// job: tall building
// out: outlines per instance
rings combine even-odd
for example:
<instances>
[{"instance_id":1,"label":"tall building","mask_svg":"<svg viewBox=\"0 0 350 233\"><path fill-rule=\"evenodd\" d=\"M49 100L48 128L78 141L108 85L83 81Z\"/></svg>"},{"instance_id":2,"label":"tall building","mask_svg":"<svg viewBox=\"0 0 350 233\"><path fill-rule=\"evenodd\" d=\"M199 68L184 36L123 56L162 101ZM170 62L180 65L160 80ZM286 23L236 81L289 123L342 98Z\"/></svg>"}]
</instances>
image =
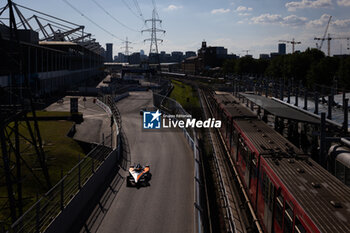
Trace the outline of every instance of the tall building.
<instances>
[{"instance_id":1,"label":"tall building","mask_svg":"<svg viewBox=\"0 0 350 233\"><path fill-rule=\"evenodd\" d=\"M270 57L270 55L268 54L260 54L259 57L261 59L269 59Z\"/></svg>"},{"instance_id":2,"label":"tall building","mask_svg":"<svg viewBox=\"0 0 350 233\"><path fill-rule=\"evenodd\" d=\"M271 52L270 55L271 60L272 59L279 56L280 54L275 52Z\"/></svg>"},{"instance_id":3,"label":"tall building","mask_svg":"<svg viewBox=\"0 0 350 233\"><path fill-rule=\"evenodd\" d=\"M120 62L124 62L128 59L126 59L124 54L119 52L118 55L118 60L116 61Z\"/></svg>"},{"instance_id":4,"label":"tall building","mask_svg":"<svg viewBox=\"0 0 350 233\"><path fill-rule=\"evenodd\" d=\"M284 43L279 43L278 46L278 54L283 55L287 54L286 53L286 44Z\"/></svg>"},{"instance_id":5,"label":"tall building","mask_svg":"<svg viewBox=\"0 0 350 233\"><path fill-rule=\"evenodd\" d=\"M203 66L208 68L211 67L215 67L222 66L223 63L226 58L227 60L230 56L227 53L227 49L223 47L219 47L215 46L214 47L210 46L208 47L205 41L202 42L202 46L198 51L198 57L202 60ZM232 58L234 57L233 55Z\"/></svg>"},{"instance_id":6,"label":"tall building","mask_svg":"<svg viewBox=\"0 0 350 233\"><path fill-rule=\"evenodd\" d=\"M107 43L106 46L106 62L112 62L113 60L113 44L111 43Z\"/></svg>"},{"instance_id":7,"label":"tall building","mask_svg":"<svg viewBox=\"0 0 350 233\"><path fill-rule=\"evenodd\" d=\"M185 58L187 58L191 57L196 56L196 52L192 51L186 51L185 54Z\"/></svg>"},{"instance_id":8,"label":"tall building","mask_svg":"<svg viewBox=\"0 0 350 233\"><path fill-rule=\"evenodd\" d=\"M140 64L141 62L141 58L140 53L134 53L130 55L129 58L129 64Z\"/></svg>"},{"instance_id":9,"label":"tall building","mask_svg":"<svg viewBox=\"0 0 350 233\"><path fill-rule=\"evenodd\" d=\"M172 56L164 51L161 51L160 56L160 62L163 63L168 63L172 61Z\"/></svg>"},{"instance_id":10,"label":"tall building","mask_svg":"<svg viewBox=\"0 0 350 233\"><path fill-rule=\"evenodd\" d=\"M171 52L171 54L173 62L181 62L183 59L183 52L179 51L175 51Z\"/></svg>"}]
</instances>

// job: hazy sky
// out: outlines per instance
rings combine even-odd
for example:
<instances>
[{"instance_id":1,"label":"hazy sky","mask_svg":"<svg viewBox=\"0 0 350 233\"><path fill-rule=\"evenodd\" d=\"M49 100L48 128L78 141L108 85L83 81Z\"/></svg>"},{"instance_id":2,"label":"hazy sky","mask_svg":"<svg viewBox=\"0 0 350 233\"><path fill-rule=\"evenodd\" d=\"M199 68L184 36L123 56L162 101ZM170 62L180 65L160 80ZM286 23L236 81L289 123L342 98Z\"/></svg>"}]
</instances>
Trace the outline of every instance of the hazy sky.
<instances>
[{"instance_id":1,"label":"hazy sky","mask_svg":"<svg viewBox=\"0 0 350 233\"><path fill-rule=\"evenodd\" d=\"M227 48L229 53L244 55L243 50L247 50L256 57L261 53L268 53L277 51L278 40L290 40L294 39L303 43L296 46L296 50L304 50L308 47L315 47L314 37L322 37L330 14L333 18L328 32L335 36L350 36L350 0L297 0L293 1L283 0L161 0L154 0L159 17L162 21L162 28L167 32L158 36L165 41L159 45L159 51L197 51L202 41L206 39L208 46L223 46ZM143 39L151 37L149 33L140 33L140 29L146 29L142 18L147 19L152 18L153 0L58 0L54 1L42 0L14 0L19 4L71 21L77 24L86 26L85 30L92 33L97 40L104 46L108 42L114 43L114 53L123 52L121 39L129 38L133 52L143 49L148 55L149 49L149 42L144 43ZM349 53L347 40L331 40L331 54ZM115 36L110 35L71 8L65 1L69 2L86 16ZM33 15L23 9L24 16L28 17ZM291 52L291 45L287 45L287 52ZM326 41L323 46L323 52L327 49ZM6 1L0 1L2 7ZM124 26L120 25L116 20L120 21Z\"/></svg>"}]
</instances>

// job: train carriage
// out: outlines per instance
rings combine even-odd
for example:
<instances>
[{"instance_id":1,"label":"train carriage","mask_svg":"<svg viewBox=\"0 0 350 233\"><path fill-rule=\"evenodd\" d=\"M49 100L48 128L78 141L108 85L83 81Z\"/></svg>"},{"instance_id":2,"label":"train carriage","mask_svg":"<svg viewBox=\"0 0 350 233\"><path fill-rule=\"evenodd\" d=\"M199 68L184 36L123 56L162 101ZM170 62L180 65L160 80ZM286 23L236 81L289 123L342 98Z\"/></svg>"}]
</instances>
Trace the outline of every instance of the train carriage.
<instances>
[{"instance_id":1,"label":"train carriage","mask_svg":"<svg viewBox=\"0 0 350 233\"><path fill-rule=\"evenodd\" d=\"M232 160L245 187L259 220L263 227L265 232L289 232L293 233L314 232L350 232L350 188L346 186L306 155L300 150L262 121L258 119L253 113L236 101L233 96L227 95L217 95L211 99L214 107L215 117L222 120L223 124L221 132L230 151Z\"/></svg>"}]
</instances>

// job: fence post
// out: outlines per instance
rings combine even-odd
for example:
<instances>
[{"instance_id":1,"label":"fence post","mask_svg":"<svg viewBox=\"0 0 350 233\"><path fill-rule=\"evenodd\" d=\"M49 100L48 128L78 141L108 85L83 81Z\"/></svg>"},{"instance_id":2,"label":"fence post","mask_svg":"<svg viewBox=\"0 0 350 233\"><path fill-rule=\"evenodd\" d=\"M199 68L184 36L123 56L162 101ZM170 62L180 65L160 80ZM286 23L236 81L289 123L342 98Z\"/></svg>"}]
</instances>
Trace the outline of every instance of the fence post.
<instances>
[{"instance_id":1,"label":"fence post","mask_svg":"<svg viewBox=\"0 0 350 233\"><path fill-rule=\"evenodd\" d=\"M278 98L278 94L277 81L274 81L274 86L275 98Z\"/></svg>"},{"instance_id":2,"label":"fence post","mask_svg":"<svg viewBox=\"0 0 350 233\"><path fill-rule=\"evenodd\" d=\"M0 221L0 233L5 233L5 231L4 222Z\"/></svg>"},{"instance_id":3,"label":"fence post","mask_svg":"<svg viewBox=\"0 0 350 233\"><path fill-rule=\"evenodd\" d=\"M348 105L349 99L344 99L344 105L343 103L344 107L343 105L344 111L344 120L343 124L344 130L347 134L348 130Z\"/></svg>"},{"instance_id":4,"label":"fence post","mask_svg":"<svg viewBox=\"0 0 350 233\"><path fill-rule=\"evenodd\" d=\"M39 196L40 195L36 194L36 233L40 233L40 207Z\"/></svg>"},{"instance_id":5,"label":"fence post","mask_svg":"<svg viewBox=\"0 0 350 233\"><path fill-rule=\"evenodd\" d=\"M315 109L314 113L318 115L319 103L319 93L317 92L315 92L315 101L314 99L315 103Z\"/></svg>"},{"instance_id":6,"label":"fence post","mask_svg":"<svg viewBox=\"0 0 350 233\"><path fill-rule=\"evenodd\" d=\"M94 160L95 159L91 158L91 165L92 173L96 172L94 170Z\"/></svg>"},{"instance_id":7,"label":"fence post","mask_svg":"<svg viewBox=\"0 0 350 233\"><path fill-rule=\"evenodd\" d=\"M81 165L80 161L81 163L80 155L79 153L79 157L77 158L79 158L78 167L78 188L80 191L81 187Z\"/></svg>"},{"instance_id":8,"label":"fence post","mask_svg":"<svg viewBox=\"0 0 350 233\"><path fill-rule=\"evenodd\" d=\"M304 88L304 108L302 109L307 110L308 108L308 101L307 103L308 97L308 92L306 88Z\"/></svg>"},{"instance_id":9,"label":"fence post","mask_svg":"<svg viewBox=\"0 0 350 233\"><path fill-rule=\"evenodd\" d=\"M287 97L287 103L290 103L290 97L291 91L290 91L292 87L291 88L291 84L290 80L288 80L288 84L287 93L288 97L287 95L288 99Z\"/></svg>"},{"instance_id":10,"label":"fence post","mask_svg":"<svg viewBox=\"0 0 350 233\"><path fill-rule=\"evenodd\" d=\"M64 208L64 186L63 173L63 169L61 169L61 182L60 189L61 187L60 192L61 195L60 196L60 207L62 212Z\"/></svg>"},{"instance_id":11,"label":"fence post","mask_svg":"<svg viewBox=\"0 0 350 233\"><path fill-rule=\"evenodd\" d=\"M297 86L295 90L295 106L298 106L298 99L299 91L299 87Z\"/></svg>"},{"instance_id":12,"label":"fence post","mask_svg":"<svg viewBox=\"0 0 350 233\"><path fill-rule=\"evenodd\" d=\"M284 96L284 89L285 85L284 80L282 81L280 81L280 100L282 100L283 102Z\"/></svg>"},{"instance_id":13,"label":"fence post","mask_svg":"<svg viewBox=\"0 0 350 233\"><path fill-rule=\"evenodd\" d=\"M326 140L326 115L323 111L321 114L321 119L320 140L320 144L319 159L321 166L325 167L326 163L325 152L326 144L325 146Z\"/></svg>"},{"instance_id":14,"label":"fence post","mask_svg":"<svg viewBox=\"0 0 350 233\"><path fill-rule=\"evenodd\" d=\"M333 96L332 94L328 96L328 114L327 118L331 120L332 118L332 108L333 100Z\"/></svg>"}]
</instances>

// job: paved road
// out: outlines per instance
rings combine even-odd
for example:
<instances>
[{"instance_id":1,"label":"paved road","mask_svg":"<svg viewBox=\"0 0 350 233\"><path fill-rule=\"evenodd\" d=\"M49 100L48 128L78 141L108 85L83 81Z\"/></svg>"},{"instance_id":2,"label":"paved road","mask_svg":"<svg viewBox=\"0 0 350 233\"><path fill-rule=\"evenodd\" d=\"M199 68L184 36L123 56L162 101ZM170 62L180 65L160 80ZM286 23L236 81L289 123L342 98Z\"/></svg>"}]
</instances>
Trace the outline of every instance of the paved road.
<instances>
[{"instance_id":1,"label":"paved road","mask_svg":"<svg viewBox=\"0 0 350 233\"><path fill-rule=\"evenodd\" d=\"M98 144L102 143L104 137L104 142L106 146L110 146L111 142L110 136L111 132L110 123L110 118L106 112L100 107L92 101L96 98L94 97L85 97L85 102L83 97L70 97L68 96L63 98L63 103L54 103L45 109L48 111L61 111L70 112L70 98L78 98L78 111L83 113L84 121L80 124L76 124L76 132L73 138L76 140L82 141L90 143L94 143ZM115 143L112 144L115 145Z\"/></svg>"},{"instance_id":2,"label":"paved road","mask_svg":"<svg viewBox=\"0 0 350 233\"><path fill-rule=\"evenodd\" d=\"M180 131L164 132L155 131L149 132L142 131L141 117L139 112L142 107L152 105L152 96L151 92L135 92L129 97L119 102L118 107L122 115L122 122L124 130L129 142L130 150L131 163L148 163L151 167L152 178L148 187L136 188L127 188L125 182L114 199L108 211L99 225L97 232L106 233L132 233L136 232L151 233L180 233L193 232L194 219L193 212L194 194L193 171L193 157L192 152L186 142L184 137Z\"/></svg>"}]
</instances>

